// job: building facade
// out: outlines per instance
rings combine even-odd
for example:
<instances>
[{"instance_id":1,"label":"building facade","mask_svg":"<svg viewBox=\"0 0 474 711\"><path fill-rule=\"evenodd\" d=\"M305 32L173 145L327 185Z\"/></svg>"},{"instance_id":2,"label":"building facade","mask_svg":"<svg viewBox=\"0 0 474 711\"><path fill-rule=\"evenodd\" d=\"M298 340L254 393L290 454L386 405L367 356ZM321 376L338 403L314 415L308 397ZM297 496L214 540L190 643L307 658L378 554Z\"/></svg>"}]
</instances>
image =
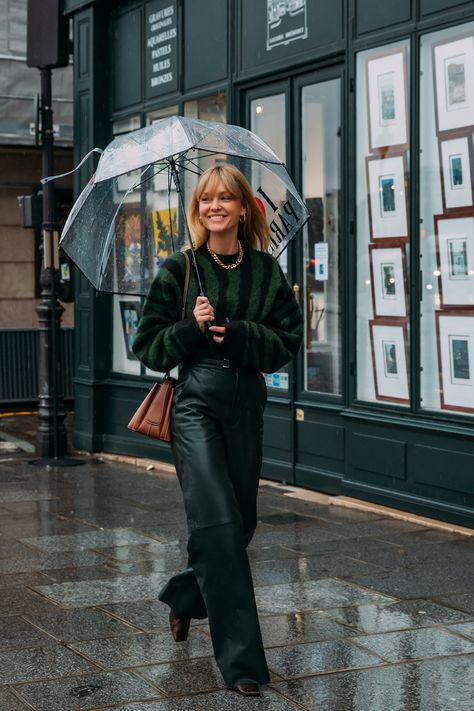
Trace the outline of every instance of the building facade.
<instances>
[{"instance_id":1,"label":"building facade","mask_svg":"<svg viewBox=\"0 0 474 711\"><path fill-rule=\"evenodd\" d=\"M329 4L313 0L157 0L113 3L64 0L64 10L74 24L75 144L78 159L94 146L104 147L113 137L173 114L240 124L259 134L285 162L311 213L310 222L279 260L301 304L305 322L305 342L296 362L278 373L266 374L269 397L266 413L264 474L269 478L330 493L365 499L467 525L474 524L474 11L471 2L428 0L336 0ZM140 299L95 293L84 278L79 278L76 296L76 446L90 451L108 451L170 459L169 447L128 432L126 423L157 375L146 371L133 357L128 344L141 308ZM167 256L163 186L156 184L156 258ZM127 250L133 242L133 203L130 207L130 223L123 240ZM78 172L77 191L90 179L91 165Z\"/></svg>"}]
</instances>

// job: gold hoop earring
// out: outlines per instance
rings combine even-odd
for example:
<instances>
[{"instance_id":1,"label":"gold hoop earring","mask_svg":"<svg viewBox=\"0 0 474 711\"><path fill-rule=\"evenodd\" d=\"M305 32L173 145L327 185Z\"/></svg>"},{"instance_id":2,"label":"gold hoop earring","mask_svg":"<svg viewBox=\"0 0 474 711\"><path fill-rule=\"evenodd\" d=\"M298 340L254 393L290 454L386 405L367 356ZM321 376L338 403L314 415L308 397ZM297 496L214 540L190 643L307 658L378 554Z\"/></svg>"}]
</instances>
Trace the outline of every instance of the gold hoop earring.
<instances>
[{"instance_id":1,"label":"gold hoop earring","mask_svg":"<svg viewBox=\"0 0 474 711\"><path fill-rule=\"evenodd\" d=\"M239 222L243 224L245 223L246 219L246 213L242 213L239 218Z\"/></svg>"}]
</instances>

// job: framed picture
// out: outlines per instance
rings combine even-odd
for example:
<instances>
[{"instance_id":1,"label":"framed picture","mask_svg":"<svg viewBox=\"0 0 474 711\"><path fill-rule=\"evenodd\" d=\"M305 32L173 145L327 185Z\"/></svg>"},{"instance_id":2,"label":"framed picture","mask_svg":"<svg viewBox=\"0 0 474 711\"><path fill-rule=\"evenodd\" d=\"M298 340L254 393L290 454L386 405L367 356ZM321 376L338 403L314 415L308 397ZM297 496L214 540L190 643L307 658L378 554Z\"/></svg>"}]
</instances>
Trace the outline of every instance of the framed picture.
<instances>
[{"instance_id":1,"label":"framed picture","mask_svg":"<svg viewBox=\"0 0 474 711\"><path fill-rule=\"evenodd\" d=\"M457 39L439 43L433 46L433 57L436 116L438 133L474 125L474 35L471 34Z\"/></svg>"},{"instance_id":2,"label":"framed picture","mask_svg":"<svg viewBox=\"0 0 474 711\"><path fill-rule=\"evenodd\" d=\"M435 228L437 243L437 258L441 308L449 308L455 306L462 309L469 308L474 308L474 217L469 214L458 217L446 217L442 215L435 216Z\"/></svg>"},{"instance_id":3,"label":"framed picture","mask_svg":"<svg viewBox=\"0 0 474 711\"><path fill-rule=\"evenodd\" d=\"M408 345L407 328L407 319L392 318L390 319L377 319L369 321L376 396L378 400L409 405Z\"/></svg>"},{"instance_id":4,"label":"framed picture","mask_svg":"<svg viewBox=\"0 0 474 711\"><path fill-rule=\"evenodd\" d=\"M408 238L408 211L407 188L407 167L405 154L402 153L383 158L371 157L366 158L369 218L371 236L372 240L391 238Z\"/></svg>"},{"instance_id":5,"label":"framed picture","mask_svg":"<svg viewBox=\"0 0 474 711\"><path fill-rule=\"evenodd\" d=\"M446 139L439 141L443 210L448 210L474 205L474 184L472 178L473 154L472 135L470 134Z\"/></svg>"},{"instance_id":6,"label":"framed picture","mask_svg":"<svg viewBox=\"0 0 474 711\"><path fill-rule=\"evenodd\" d=\"M408 312L407 277L405 247L401 245L389 246L384 242L383 244L369 244L373 310L376 317L385 316L406 317Z\"/></svg>"},{"instance_id":7,"label":"framed picture","mask_svg":"<svg viewBox=\"0 0 474 711\"><path fill-rule=\"evenodd\" d=\"M140 316L140 302L129 300L120 300L120 310L126 356L128 360L138 360L132 350L132 345L135 338L137 328Z\"/></svg>"},{"instance_id":8,"label":"framed picture","mask_svg":"<svg viewBox=\"0 0 474 711\"><path fill-rule=\"evenodd\" d=\"M406 50L403 46L387 52L372 55L366 60L367 98L370 152L375 152L395 146L408 146L407 91Z\"/></svg>"},{"instance_id":9,"label":"framed picture","mask_svg":"<svg viewBox=\"0 0 474 711\"><path fill-rule=\"evenodd\" d=\"M441 408L470 413L474 412L474 311L461 313L456 311L443 312L437 311L436 318L440 383Z\"/></svg>"},{"instance_id":10,"label":"framed picture","mask_svg":"<svg viewBox=\"0 0 474 711\"><path fill-rule=\"evenodd\" d=\"M121 291L125 290L130 283L141 280L142 276L142 258L141 247L142 224L140 206L136 204L123 206L117 219L115 228L117 235L116 249L117 249L116 261L117 267L117 286Z\"/></svg>"}]
</instances>

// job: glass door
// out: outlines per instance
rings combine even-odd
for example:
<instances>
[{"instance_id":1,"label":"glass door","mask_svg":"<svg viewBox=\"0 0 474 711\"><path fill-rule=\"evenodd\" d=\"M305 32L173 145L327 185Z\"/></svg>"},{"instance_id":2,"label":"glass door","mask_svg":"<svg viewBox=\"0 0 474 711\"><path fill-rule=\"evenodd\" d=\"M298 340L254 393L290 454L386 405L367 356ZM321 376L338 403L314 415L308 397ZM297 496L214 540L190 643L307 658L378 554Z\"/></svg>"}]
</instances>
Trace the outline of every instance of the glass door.
<instances>
[{"instance_id":1,"label":"glass door","mask_svg":"<svg viewBox=\"0 0 474 711\"><path fill-rule=\"evenodd\" d=\"M283 82L265 87L248 93L247 98L247 107L248 115L247 126L270 146L283 163L287 164L288 124L287 116L289 108L289 82ZM269 392L273 395L288 396L290 391L290 366L285 366L276 373L264 373ZM279 258L280 266L290 282L291 281L289 267L288 249ZM264 189L264 175L258 179Z\"/></svg>"},{"instance_id":2,"label":"glass door","mask_svg":"<svg viewBox=\"0 0 474 711\"><path fill-rule=\"evenodd\" d=\"M341 119L340 107L341 83L339 77L327 81L309 82L307 78L300 82L297 93L300 113L301 160L300 169L302 192L311 216L303 231L301 244L297 250L301 267L301 304L304 317L305 329L299 397L330 400L337 399L342 395L341 350L342 333L341 324L340 229L341 172L340 165Z\"/></svg>"}]
</instances>

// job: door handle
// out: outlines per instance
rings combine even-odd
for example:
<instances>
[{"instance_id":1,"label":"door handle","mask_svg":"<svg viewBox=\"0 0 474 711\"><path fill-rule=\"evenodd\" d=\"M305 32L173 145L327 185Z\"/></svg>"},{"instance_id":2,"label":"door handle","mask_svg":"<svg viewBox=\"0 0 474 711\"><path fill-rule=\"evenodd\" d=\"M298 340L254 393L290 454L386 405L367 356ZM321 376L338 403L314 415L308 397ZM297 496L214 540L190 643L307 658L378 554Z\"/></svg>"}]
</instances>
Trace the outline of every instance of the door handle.
<instances>
[{"instance_id":1,"label":"door handle","mask_svg":"<svg viewBox=\"0 0 474 711\"><path fill-rule=\"evenodd\" d=\"M300 301L301 288L299 284L295 283L292 287L295 299L299 305Z\"/></svg>"}]
</instances>

